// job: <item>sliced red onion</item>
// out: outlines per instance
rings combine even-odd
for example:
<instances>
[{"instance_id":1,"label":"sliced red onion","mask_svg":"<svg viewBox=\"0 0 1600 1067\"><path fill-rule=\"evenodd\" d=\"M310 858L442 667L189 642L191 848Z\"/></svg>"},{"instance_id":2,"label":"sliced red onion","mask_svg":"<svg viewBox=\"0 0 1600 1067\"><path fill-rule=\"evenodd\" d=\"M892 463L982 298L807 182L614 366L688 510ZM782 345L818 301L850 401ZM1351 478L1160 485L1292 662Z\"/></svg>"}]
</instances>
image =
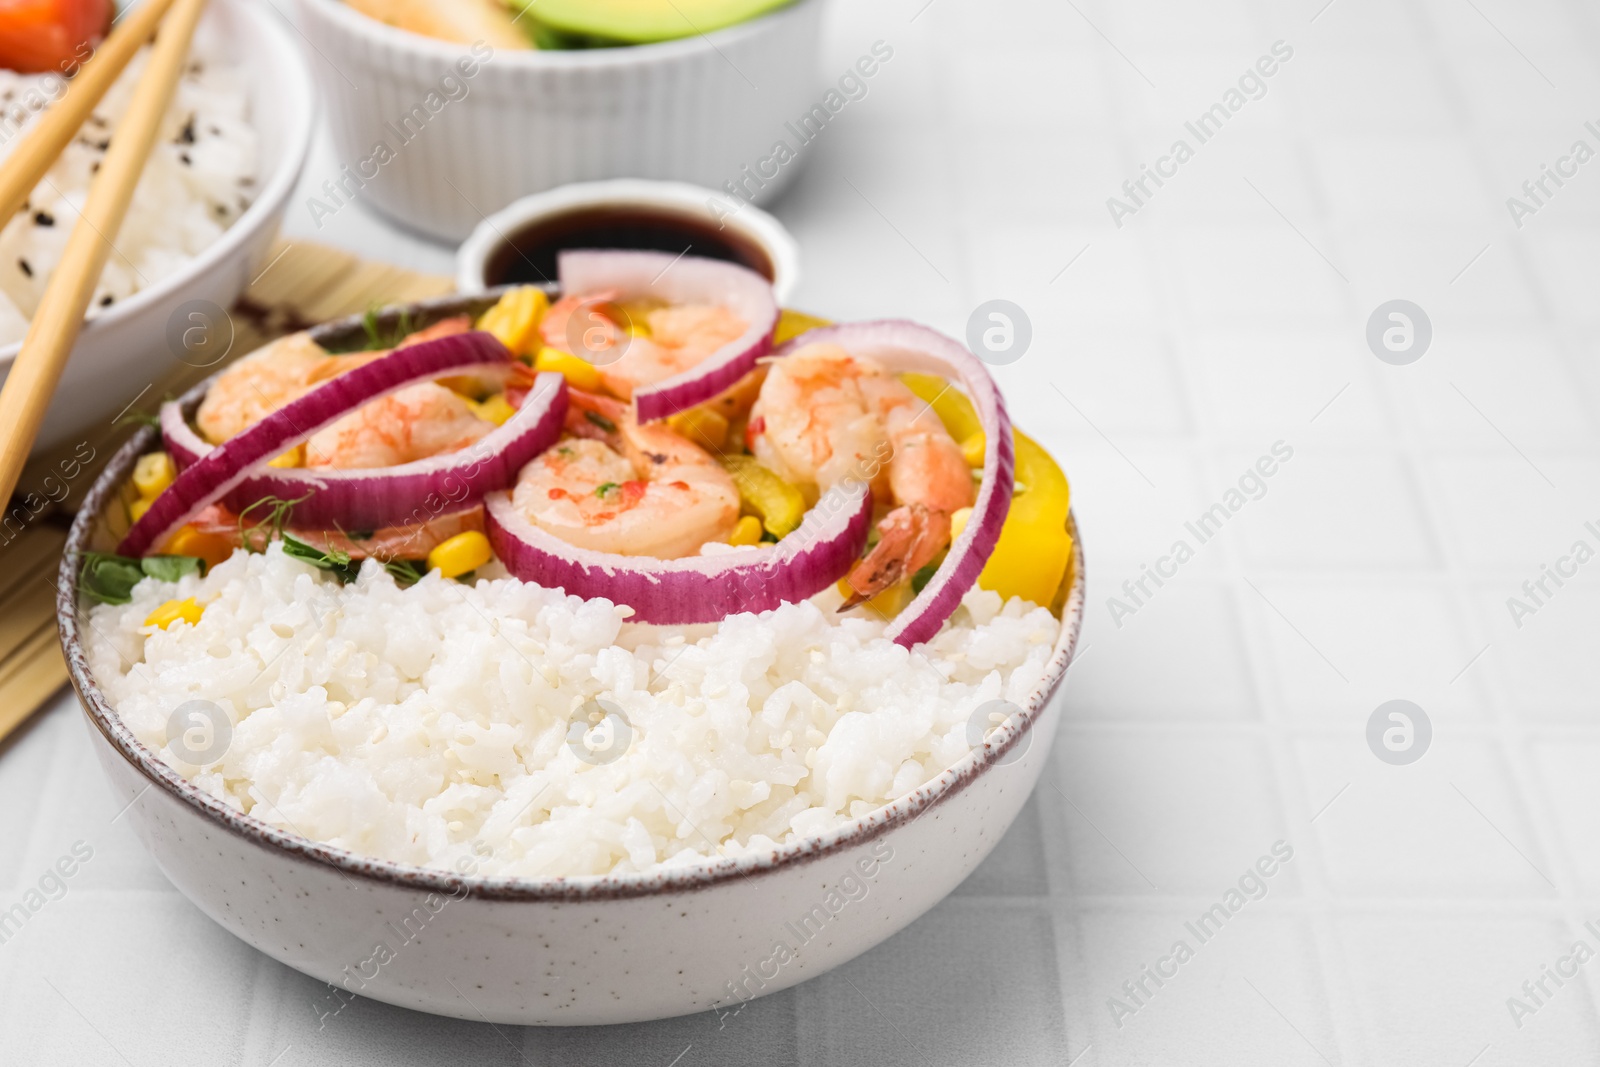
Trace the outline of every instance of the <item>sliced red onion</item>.
<instances>
[{"instance_id":1,"label":"sliced red onion","mask_svg":"<svg viewBox=\"0 0 1600 1067\"><path fill-rule=\"evenodd\" d=\"M400 349L329 380L198 458L174 480L127 533L118 552L140 558L155 549L206 506L220 500L256 473L257 468L364 404L420 382L470 371L504 369L513 357L491 334L475 330Z\"/></svg>"},{"instance_id":2,"label":"sliced red onion","mask_svg":"<svg viewBox=\"0 0 1600 1067\"><path fill-rule=\"evenodd\" d=\"M642 422L665 418L715 397L750 372L770 349L780 310L769 281L740 265L716 260L643 251L577 250L561 252L558 259L559 284L564 295L612 291L620 301L649 297L675 304L694 303L722 305L748 323L744 334L682 374L635 390L633 397L637 418Z\"/></svg>"},{"instance_id":3,"label":"sliced red onion","mask_svg":"<svg viewBox=\"0 0 1600 1067\"><path fill-rule=\"evenodd\" d=\"M488 534L497 556L517 578L586 598L604 598L634 609L633 621L660 624L713 623L736 613L769 611L784 603L808 599L845 574L861 556L871 523L872 495L865 481L830 489L807 514L799 527L777 544L670 561L597 552L576 547L534 526L513 505L510 492L494 493L485 498Z\"/></svg>"},{"instance_id":4,"label":"sliced red onion","mask_svg":"<svg viewBox=\"0 0 1600 1067\"><path fill-rule=\"evenodd\" d=\"M907 648L933 637L977 581L997 542L1011 503L1014 481L1014 449L1011 424L997 387L986 366L958 342L928 327L898 319L815 328L777 352L784 356L801 344L834 343L854 356L870 358L893 370L938 374L959 385L973 403L987 438L980 490L965 529L953 542L942 564L924 588L891 622L885 634Z\"/></svg>"},{"instance_id":5,"label":"sliced red onion","mask_svg":"<svg viewBox=\"0 0 1600 1067\"><path fill-rule=\"evenodd\" d=\"M297 527L312 528L334 524L347 531L376 530L408 519L431 499L461 506L475 503L489 492L514 484L520 468L559 438L566 412L567 394L562 375L541 372L521 406L508 421L465 449L399 465L378 469L276 468L261 466L222 499L235 514L269 495L282 500L302 500L294 507L293 522ZM178 403L168 402L161 408L161 428L165 447L181 472L214 449L190 427Z\"/></svg>"}]
</instances>

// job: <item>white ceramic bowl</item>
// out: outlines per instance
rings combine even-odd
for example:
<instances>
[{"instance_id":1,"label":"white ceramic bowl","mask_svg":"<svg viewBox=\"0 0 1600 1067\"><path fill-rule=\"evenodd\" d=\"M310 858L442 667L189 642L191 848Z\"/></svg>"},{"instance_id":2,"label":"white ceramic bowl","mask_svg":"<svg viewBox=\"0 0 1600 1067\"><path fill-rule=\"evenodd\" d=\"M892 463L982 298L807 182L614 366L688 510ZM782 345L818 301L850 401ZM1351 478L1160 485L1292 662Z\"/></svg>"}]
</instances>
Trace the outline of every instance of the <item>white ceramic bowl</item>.
<instances>
[{"instance_id":1,"label":"white ceramic bowl","mask_svg":"<svg viewBox=\"0 0 1600 1067\"><path fill-rule=\"evenodd\" d=\"M700 245L706 238L745 253L742 262L771 280L779 303L787 305L801 278L798 243L778 220L762 209L746 205L729 214L726 198L708 189L686 183L631 179L577 183L522 198L480 222L457 252L457 289L464 293L477 293L508 281L537 280L501 277L503 260L526 273L534 267L515 252L519 234L574 223L572 237L562 242L564 247L596 247L596 243L582 238L604 224L595 219L597 212L612 212L653 223L664 232L681 227L686 231L700 230L704 236L687 236L697 242L689 254L704 256L712 253ZM685 245L660 243L657 250L679 252Z\"/></svg>"},{"instance_id":2,"label":"white ceramic bowl","mask_svg":"<svg viewBox=\"0 0 1600 1067\"><path fill-rule=\"evenodd\" d=\"M819 63L822 0L802 0L761 18L701 36L644 46L574 51L495 52L479 63L467 47L401 31L361 14L339 0L296 0L301 25L321 56L315 66L326 97L337 156L363 184L361 197L402 226L454 242L516 198L572 182L624 177L678 180L718 189L770 154L785 127L822 100ZM784 165L757 195L758 202L778 194L799 167Z\"/></svg>"},{"instance_id":3,"label":"white ceramic bowl","mask_svg":"<svg viewBox=\"0 0 1600 1067\"><path fill-rule=\"evenodd\" d=\"M354 994L431 1013L510 1024L565 1025L646 1021L711 1009L738 1011L741 1002L812 978L872 948L926 912L968 876L1004 835L1045 769L1059 720L1059 691L1076 646L1085 604L1082 546L1076 546L1062 629L1044 681L1021 709L962 760L909 795L826 835L797 841L764 854L644 875L562 879L464 877L365 857L268 826L199 791L139 742L110 706L87 664L75 587L82 552L113 548L117 496L139 454L155 446L155 431L147 427L118 453L92 488L70 534L60 574L58 608L63 648L101 766L126 817L170 881L214 921L264 953L330 985L313 1010L334 1016ZM413 306L419 326L451 312L485 309L494 298L454 296ZM324 327L326 341L361 337L359 318ZM184 399L197 403L205 384Z\"/></svg>"},{"instance_id":4,"label":"white ceramic bowl","mask_svg":"<svg viewBox=\"0 0 1600 1067\"><path fill-rule=\"evenodd\" d=\"M180 270L93 318L83 329L35 444L38 451L69 443L75 435L100 434L135 395L172 371L179 347L169 343L169 326L186 306L228 309L252 280L276 234L289 197L304 166L314 126L315 107L311 74L289 29L269 5L251 0L213 0L204 19L218 28L230 62L247 72L252 121L259 137L259 194L249 209L219 239ZM20 345L0 346L0 381L4 381Z\"/></svg>"}]
</instances>

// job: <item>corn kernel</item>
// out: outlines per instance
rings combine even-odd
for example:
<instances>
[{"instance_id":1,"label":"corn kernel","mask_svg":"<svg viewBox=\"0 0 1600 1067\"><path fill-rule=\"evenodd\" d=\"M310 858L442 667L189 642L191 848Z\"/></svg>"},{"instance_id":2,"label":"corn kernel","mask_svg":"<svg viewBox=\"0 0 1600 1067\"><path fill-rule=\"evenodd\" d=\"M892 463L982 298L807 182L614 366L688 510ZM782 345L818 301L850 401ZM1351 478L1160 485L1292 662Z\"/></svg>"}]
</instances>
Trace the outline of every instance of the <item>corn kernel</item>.
<instances>
[{"instance_id":1,"label":"corn kernel","mask_svg":"<svg viewBox=\"0 0 1600 1067\"><path fill-rule=\"evenodd\" d=\"M762 525L760 519L754 516L746 515L739 519L728 541L729 545L742 546L756 545L760 543L762 534Z\"/></svg>"},{"instance_id":2,"label":"corn kernel","mask_svg":"<svg viewBox=\"0 0 1600 1067\"><path fill-rule=\"evenodd\" d=\"M960 446L962 454L969 466L975 468L981 468L984 464L987 445L986 436L984 432L980 430L965 439Z\"/></svg>"},{"instance_id":3,"label":"corn kernel","mask_svg":"<svg viewBox=\"0 0 1600 1067\"><path fill-rule=\"evenodd\" d=\"M305 445L298 445L269 461L268 466L281 469L296 468L304 466Z\"/></svg>"},{"instance_id":4,"label":"corn kernel","mask_svg":"<svg viewBox=\"0 0 1600 1067\"><path fill-rule=\"evenodd\" d=\"M599 390L601 383L600 375L591 362L554 348L546 347L539 350L534 362L534 368L539 371L551 371L562 373L572 387L591 392Z\"/></svg>"},{"instance_id":5,"label":"corn kernel","mask_svg":"<svg viewBox=\"0 0 1600 1067\"><path fill-rule=\"evenodd\" d=\"M427 564L430 569L438 569L445 578L453 578L477 569L487 563L494 556L486 534L476 531L468 531L452 537L438 545L428 554Z\"/></svg>"},{"instance_id":6,"label":"corn kernel","mask_svg":"<svg viewBox=\"0 0 1600 1067\"><path fill-rule=\"evenodd\" d=\"M479 418L497 425L504 425L516 412L502 392L496 394L481 402L471 404L473 411Z\"/></svg>"},{"instance_id":7,"label":"corn kernel","mask_svg":"<svg viewBox=\"0 0 1600 1067\"><path fill-rule=\"evenodd\" d=\"M131 520L135 522L140 520L153 504L153 498L141 497L133 502L130 506L129 510Z\"/></svg>"},{"instance_id":8,"label":"corn kernel","mask_svg":"<svg viewBox=\"0 0 1600 1067\"><path fill-rule=\"evenodd\" d=\"M233 546L221 535L203 532L190 525L185 525L172 535L165 548L165 554L196 557L205 561L208 567L216 566L227 559L233 552Z\"/></svg>"},{"instance_id":9,"label":"corn kernel","mask_svg":"<svg viewBox=\"0 0 1600 1067\"><path fill-rule=\"evenodd\" d=\"M521 286L508 291L495 306L481 316L477 323L477 328L493 334L516 356L526 355L537 350L539 342L538 331L543 317L549 306L548 298L542 290L531 286Z\"/></svg>"},{"instance_id":10,"label":"corn kernel","mask_svg":"<svg viewBox=\"0 0 1600 1067\"><path fill-rule=\"evenodd\" d=\"M167 453L158 451L141 456L136 463L132 479L134 485L141 497L152 499L171 485L176 476L176 469L172 459Z\"/></svg>"},{"instance_id":11,"label":"corn kernel","mask_svg":"<svg viewBox=\"0 0 1600 1067\"><path fill-rule=\"evenodd\" d=\"M144 621L144 626L153 626L165 631L171 624L180 620L193 625L198 623L204 611L195 598L189 598L182 600L172 599L155 609Z\"/></svg>"},{"instance_id":12,"label":"corn kernel","mask_svg":"<svg viewBox=\"0 0 1600 1067\"><path fill-rule=\"evenodd\" d=\"M962 507L951 514L951 536L952 540L960 535L969 521L973 511L972 507Z\"/></svg>"}]
</instances>

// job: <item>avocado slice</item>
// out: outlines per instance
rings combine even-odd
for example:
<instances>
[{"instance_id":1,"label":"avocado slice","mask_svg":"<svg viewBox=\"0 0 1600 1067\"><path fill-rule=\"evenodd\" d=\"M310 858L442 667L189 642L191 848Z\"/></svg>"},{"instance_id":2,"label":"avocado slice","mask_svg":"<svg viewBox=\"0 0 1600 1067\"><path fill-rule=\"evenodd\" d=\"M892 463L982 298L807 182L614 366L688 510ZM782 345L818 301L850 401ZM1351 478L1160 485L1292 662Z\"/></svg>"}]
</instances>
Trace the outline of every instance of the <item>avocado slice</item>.
<instances>
[{"instance_id":1,"label":"avocado slice","mask_svg":"<svg viewBox=\"0 0 1600 1067\"><path fill-rule=\"evenodd\" d=\"M631 44L641 44L682 38L707 33L759 17L788 4L793 0L513 0L513 4L523 8L544 27L559 34Z\"/></svg>"}]
</instances>

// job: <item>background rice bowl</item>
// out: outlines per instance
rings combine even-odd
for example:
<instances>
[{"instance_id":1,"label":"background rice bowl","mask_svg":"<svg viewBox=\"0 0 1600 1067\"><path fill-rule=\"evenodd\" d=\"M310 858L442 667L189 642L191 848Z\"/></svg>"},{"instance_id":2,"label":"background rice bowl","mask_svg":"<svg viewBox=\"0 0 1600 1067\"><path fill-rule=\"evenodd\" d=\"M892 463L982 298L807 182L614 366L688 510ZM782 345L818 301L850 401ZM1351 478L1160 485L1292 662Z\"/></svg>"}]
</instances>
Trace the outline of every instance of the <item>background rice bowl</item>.
<instances>
[{"instance_id":1,"label":"background rice bowl","mask_svg":"<svg viewBox=\"0 0 1600 1067\"><path fill-rule=\"evenodd\" d=\"M631 874L563 878L491 877L418 867L364 856L270 826L201 790L143 745L120 719L89 669L76 587L81 555L107 540L106 513L157 431L146 427L118 452L88 495L70 534L58 580L58 612L63 649L104 772L139 836L175 887L230 932L289 966L376 1000L462 1018L526 1024L576 1024L637 1021L690 1013L781 989L853 958L905 926L939 901L983 859L1013 821L1046 764L1059 716L1049 713L1074 654L1084 608L1084 562L1075 522L1069 515L1074 548L1060 630L1043 679L1021 710L964 757L907 795L822 835L790 841L767 852ZM739 976L746 964L771 956L776 916L807 915L819 893L887 851L863 897L833 919L836 937L808 942L796 963L756 989ZM395 940L383 918L409 916L432 900L430 937L404 941L374 976L350 978L349 967L373 957L373 938ZM490 295L444 298L412 306L419 321L493 303ZM318 328L325 343L362 330L354 317ZM609 954L626 944L629 964Z\"/></svg>"},{"instance_id":2,"label":"background rice bowl","mask_svg":"<svg viewBox=\"0 0 1600 1067\"><path fill-rule=\"evenodd\" d=\"M110 422L134 392L164 375L176 361L165 334L176 311L197 301L219 308L230 306L263 266L310 150L316 115L311 69L288 28L270 7L247 0L215 0L204 17L225 43L225 59L243 70L252 123L259 137L256 181L251 205L215 240L175 271L87 320L62 378L62 383L35 444L40 451L66 443L90 427ZM0 380L9 371L21 343L0 345Z\"/></svg>"}]
</instances>

